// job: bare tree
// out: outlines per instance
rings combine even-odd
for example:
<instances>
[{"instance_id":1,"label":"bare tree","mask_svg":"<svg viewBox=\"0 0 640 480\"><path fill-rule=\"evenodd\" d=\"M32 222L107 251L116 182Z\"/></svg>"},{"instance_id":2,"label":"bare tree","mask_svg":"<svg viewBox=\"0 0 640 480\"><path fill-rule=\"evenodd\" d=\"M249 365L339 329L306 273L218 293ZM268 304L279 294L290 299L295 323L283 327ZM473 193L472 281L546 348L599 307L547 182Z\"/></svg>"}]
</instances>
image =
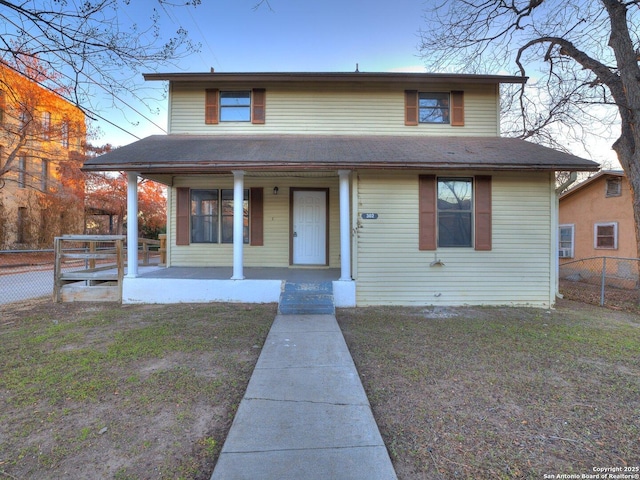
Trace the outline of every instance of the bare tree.
<instances>
[{"instance_id":1,"label":"bare tree","mask_svg":"<svg viewBox=\"0 0 640 480\"><path fill-rule=\"evenodd\" d=\"M619 125L619 136L612 146L632 188L638 254L640 258L640 93L640 68L638 62L640 54L640 0L488 0L477 2L466 0L441 1L441 4L425 13L426 28L421 32L421 51L426 61L432 68L451 69L458 65L475 72L508 70L531 76L532 87L511 93L512 104L518 107L517 123L512 116L505 132L511 135L550 145L567 147L570 141L583 141L590 135L604 134L610 125Z\"/></svg>"},{"instance_id":2,"label":"bare tree","mask_svg":"<svg viewBox=\"0 0 640 480\"><path fill-rule=\"evenodd\" d=\"M147 20L134 21L135 11L140 12L140 5L134 6L130 0L84 0L80 2L64 0L44 0L33 2L0 0L0 60L7 64L18 65L17 70L23 73L26 69L19 67L27 56L35 57L44 69L31 79L55 91L62 85L69 89L65 99L81 108L89 118L101 117L94 102L98 92L114 97L135 92L140 69L155 69L196 50L198 46L190 43L186 29L171 22L162 24L163 19L172 18L168 10L177 6L196 7L202 0L156 0L155 7L144 9L149 12ZM44 72L57 72L58 78L36 78ZM167 24L174 29L168 32Z\"/></svg>"}]
</instances>

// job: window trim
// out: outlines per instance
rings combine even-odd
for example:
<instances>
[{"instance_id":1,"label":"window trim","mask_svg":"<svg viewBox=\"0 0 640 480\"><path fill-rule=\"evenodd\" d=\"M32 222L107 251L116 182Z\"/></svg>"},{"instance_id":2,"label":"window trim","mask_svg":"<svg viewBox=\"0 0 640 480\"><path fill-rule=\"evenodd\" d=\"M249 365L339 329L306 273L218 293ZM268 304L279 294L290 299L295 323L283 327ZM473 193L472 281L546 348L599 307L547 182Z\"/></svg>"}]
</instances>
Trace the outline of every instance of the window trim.
<instances>
[{"instance_id":1,"label":"window trim","mask_svg":"<svg viewBox=\"0 0 640 480\"><path fill-rule=\"evenodd\" d=\"M618 222L599 222L594 224L594 249L613 250L618 250ZM613 227L613 246L599 246L597 241L601 238L609 236L599 235L597 229L601 227Z\"/></svg>"},{"instance_id":2,"label":"window trim","mask_svg":"<svg viewBox=\"0 0 640 480\"><path fill-rule=\"evenodd\" d=\"M575 258L575 224L559 224L558 227L558 258ZM563 228L570 229L571 233L570 246L569 248L562 246L562 236L561 231ZM563 256L559 254L564 250L568 250L568 255Z\"/></svg>"}]
</instances>

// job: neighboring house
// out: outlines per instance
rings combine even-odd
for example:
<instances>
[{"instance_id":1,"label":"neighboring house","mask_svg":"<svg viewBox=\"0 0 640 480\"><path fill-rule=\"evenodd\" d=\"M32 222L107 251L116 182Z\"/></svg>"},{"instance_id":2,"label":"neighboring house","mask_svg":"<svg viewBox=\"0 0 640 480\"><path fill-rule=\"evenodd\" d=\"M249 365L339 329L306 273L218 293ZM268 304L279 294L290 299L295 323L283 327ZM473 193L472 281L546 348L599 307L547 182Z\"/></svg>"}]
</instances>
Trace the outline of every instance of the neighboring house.
<instances>
[{"instance_id":1,"label":"neighboring house","mask_svg":"<svg viewBox=\"0 0 640 480\"><path fill-rule=\"evenodd\" d=\"M83 160L82 151L86 135L84 114L77 108L53 92L0 64L0 249L52 247L54 236L66 233L82 233L84 217L83 210L84 181L80 170Z\"/></svg>"},{"instance_id":2,"label":"neighboring house","mask_svg":"<svg viewBox=\"0 0 640 480\"><path fill-rule=\"evenodd\" d=\"M636 258L637 254L633 208L633 202L629 183L622 171L602 171L562 194L559 200L559 255L561 264L574 260L604 256L613 257Z\"/></svg>"},{"instance_id":3,"label":"neighboring house","mask_svg":"<svg viewBox=\"0 0 640 480\"><path fill-rule=\"evenodd\" d=\"M557 217L555 171L597 171L596 163L521 140L499 137L500 83L525 83L524 77L479 75L368 73L211 73L148 74L146 80L169 81L169 135L149 137L86 162L85 170L127 171L129 175L129 209L136 209L136 176L152 179L168 185L167 269L156 274L139 274L133 256L123 286L123 302L278 301L283 279L293 272L300 278L332 277L337 306L368 305L553 305L556 293ZM129 223L128 234L135 240L135 222ZM226 278L216 278L215 272L226 272Z\"/></svg>"}]
</instances>

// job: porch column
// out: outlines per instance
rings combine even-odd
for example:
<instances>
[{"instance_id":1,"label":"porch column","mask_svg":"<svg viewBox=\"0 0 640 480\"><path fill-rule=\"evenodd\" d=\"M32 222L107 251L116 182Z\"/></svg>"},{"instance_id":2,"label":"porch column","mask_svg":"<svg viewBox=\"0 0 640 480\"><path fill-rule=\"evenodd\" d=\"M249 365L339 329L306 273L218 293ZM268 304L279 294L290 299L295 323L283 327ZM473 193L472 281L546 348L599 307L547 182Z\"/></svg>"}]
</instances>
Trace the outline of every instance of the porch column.
<instances>
[{"instance_id":1,"label":"porch column","mask_svg":"<svg viewBox=\"0 0 640 480\"><path fill-rule=\"evenodd\" d=\"M339 194L340 216L340 242L341 264L341 272L340 281L351 281L351 251L350 247L351 243L350 226L350 201L349 188L350 170L339 170Z\"/></svg>"},{"instance_id":2,"label":"porch column","mask_svg":"<svg viewBox=\"0 0 640 480\"><path fill-rule=\"evenodd\" d=\"M135 278L138 273L138 210L137 173L133 172L127 172L127 273L126 277Z\"/></svg>"},{"instance_id":3,"label":"porch column","mask_svg":"<svg viewBox=\"0 0 640 480\"><path fill-rule=\"evenodd\" d=\"M233 171L234 179L234 189L233 228L233 274L231 279L238 280L244 279L243 270L243 250L244 244L243 240L244 222L244 211L243 207L244 201L244 171Z\"/></svg>"}]
</instances>

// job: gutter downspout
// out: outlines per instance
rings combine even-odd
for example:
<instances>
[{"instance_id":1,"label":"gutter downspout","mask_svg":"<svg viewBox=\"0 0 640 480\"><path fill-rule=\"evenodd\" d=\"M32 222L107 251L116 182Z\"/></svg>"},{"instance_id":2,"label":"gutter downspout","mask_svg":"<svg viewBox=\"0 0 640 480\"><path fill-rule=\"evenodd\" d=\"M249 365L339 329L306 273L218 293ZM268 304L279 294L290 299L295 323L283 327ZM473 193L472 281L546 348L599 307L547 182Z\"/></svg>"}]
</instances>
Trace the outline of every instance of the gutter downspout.
<instances>
[{"instance_id":1,"label":"gutter downspout","mask_svg":"<svg viewBox=\"0 0 640 480\"><path fill-rule=\"evenodd\" d=\"M555 258L554 260L555 268L556 298L563 298L563 296L559 290L559 243L558 239L559 225L559 196L571 185L577 180L577 172L573 170L570 174L569 179L555 189L555 218L552 237L554 241L554 246L553 250L555 253Z\"/></svg>"}]
</instances>

